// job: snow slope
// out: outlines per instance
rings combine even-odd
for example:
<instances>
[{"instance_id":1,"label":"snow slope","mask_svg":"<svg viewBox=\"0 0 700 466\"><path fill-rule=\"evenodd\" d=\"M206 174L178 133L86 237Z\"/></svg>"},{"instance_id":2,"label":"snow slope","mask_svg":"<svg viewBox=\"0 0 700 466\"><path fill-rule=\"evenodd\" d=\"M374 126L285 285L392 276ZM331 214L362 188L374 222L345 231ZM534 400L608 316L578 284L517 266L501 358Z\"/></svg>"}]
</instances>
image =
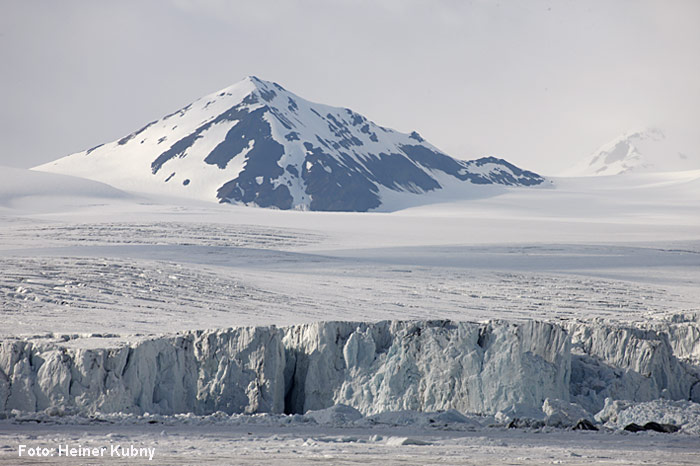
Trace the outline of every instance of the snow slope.
<instances>
[{"instance_id":1,"label":"snow slope","mask_svg":"<svg viewBox=\"0 0 700 466\"><path fill-rule=\"evenodd\" d=\"M380 208L387 194L413 195L448 189L453 197L464 197L478 185L539 185L544 179L500 159L487 157L467 162L451 158L424 140L418 133L404 134L378 125L351 110L309 102L274 83L249 76L239 83L207 96L121 139L39 166L37 170L69 174L96 180L130 191L173 195L195 199L290 209L336 211L365 211Z\"/></svg>"},{"instance_id":2,"label":"snow slope","mask_svg":"<svg viewBox=\"0 0 700 466\"><path fill-rule=\"evenodd\" d=\"M677 141L668 138L664 132L655 128L650 128L645 130L625 133L605 144L584 160L562 175L569 176L614 175L631 173L668 172L700 169L700 153L696 150L681 147Z\"/></svg>"},{"instance_id":3,"label":"snow slope","mask_svg":"<svg viewBox=\"0 0 700 466\"><path fill-rule=\"evenodd\" d=\"M28 212L40 210L48 211L53 210L63 211L67 207L72 209L81 206L87 206L102 203L112 203L132 200L133 196L106 184L78 177L49 173L45 173L9 167L0 167L0 208L10 209L14 212Z\"/></svg>"}]
</instances>

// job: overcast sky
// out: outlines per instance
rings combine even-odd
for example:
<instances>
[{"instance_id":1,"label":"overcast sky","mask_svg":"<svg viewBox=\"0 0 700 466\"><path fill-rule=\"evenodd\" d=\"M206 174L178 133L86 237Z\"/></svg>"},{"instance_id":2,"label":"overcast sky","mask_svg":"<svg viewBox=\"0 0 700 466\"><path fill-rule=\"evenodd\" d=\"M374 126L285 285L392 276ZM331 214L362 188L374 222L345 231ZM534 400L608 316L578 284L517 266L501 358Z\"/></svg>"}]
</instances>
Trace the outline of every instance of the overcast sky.
<instances>
[{"instance_id":1,"label":"overcast sky","mask_svg":"<svg viewBox=\"0 0 700 466\"><path fill-rule=\"evenodd\" d=\"M662 127L670 137L684 139L688 152L697 152L700 145L700 0L667 0L489 1L347 0L267 1L181 0L59 1L0 0L0 139L0 165L31 167L120 137L204 95L252 75L277 82L308 100L352 108L379 124L406 132L417 129L425 138L454 157L467 159L492 154L545 174L557 173L621 132L651 126Z\"/></svg>"}]
</instances>

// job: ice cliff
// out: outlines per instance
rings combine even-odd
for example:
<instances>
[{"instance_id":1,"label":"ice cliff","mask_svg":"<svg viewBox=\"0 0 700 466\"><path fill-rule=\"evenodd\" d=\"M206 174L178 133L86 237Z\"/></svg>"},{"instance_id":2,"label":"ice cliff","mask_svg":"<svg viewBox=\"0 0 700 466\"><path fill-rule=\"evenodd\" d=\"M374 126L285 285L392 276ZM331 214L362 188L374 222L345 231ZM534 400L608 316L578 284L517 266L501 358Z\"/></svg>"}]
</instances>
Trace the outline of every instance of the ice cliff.
<instances>
[{"instance_id":1,"label":"ice cliff","mask_svg":"<svg viewBox=\"0 0 700 466\"><path fill-rule=\"evenodd\" d=\"M604 408L606 398L636 401L662 399L700 401L699 321L683 319L646 328L598 323L493 322L479 323L445 321L324 322L286 327L256 327L192 332L160 337L116 347L80 348L40 339L10 339L0 342L0 412L57 409L78 413L184 413L207 414L219 411L230 413L301 413L345 403L366 415L397 410L436 411L452 409L470 413L525 412L542 407L545 399L576 403L592 414Z\"/></svg>"},{"instance_id":2,"label":"ice cliff","mask_svg":"<svg viewBox=\"0 0 700 466\"><path fill-rule=\"evenodd\" d=\"M571 399L593 413L603 408L606 398L617 400L648 401L662 399L700 401L700 368L697 357L700 344L700 327L696 323L687 322L672 324L660 324L646 328L578 324L569 327L572 342L571 377Z\"/></svg>"}]
</instances>

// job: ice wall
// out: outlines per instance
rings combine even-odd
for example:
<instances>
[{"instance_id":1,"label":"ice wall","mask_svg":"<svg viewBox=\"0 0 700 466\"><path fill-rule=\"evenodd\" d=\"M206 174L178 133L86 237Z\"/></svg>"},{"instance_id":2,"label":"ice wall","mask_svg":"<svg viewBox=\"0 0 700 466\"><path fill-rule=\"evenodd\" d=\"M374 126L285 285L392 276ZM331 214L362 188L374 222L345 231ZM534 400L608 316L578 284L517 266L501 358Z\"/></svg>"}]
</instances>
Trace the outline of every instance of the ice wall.
<instances>
[{"instance_id":1,"label":"ice wall","mask_svg":"<svg viewBox=\"0 0 700 466\"><path fill-rule=\"evenodd\" d=\"M603 408L606 398L617 400L649 401L662 398L666 399L700 401L700 386L696 385L700 377L698 369L688 357L690 353L680 350L689 346L688 338L694 335L694 331L682 331L668 326L655 329L636 328L627 326L611 326L580 324L570 326L573 347L572 354L572 400L592 412L596 412Z\"/></svg>"},{"instance_id":2,"label":"ice wall","mask_svg":"<svg viewBox=\"0 0 700 466\"><path fill-rule=\"evenodd\" d=\"M327 407L334 403L348 404L366 414L407 409L433 411L453 408L465 412L494 412L515 404L540 404L547 397L568 399L570 370L569 341L565 330L552 324L532 322L517 324L503 322L484 324L437 321L431 322L331 323L294 327L287 330L284 340L288 355L288 385L287 412L303 412Z\"/></svg>"},{"instance_id":3,"label":"ice wall","mask_svg":"<svg viewBox=\"0 0 700 466\"><path fill-rule=\"evenodd\" d=\"M540 322L511 322L394 321L373 323L326 322L286 327L262 327L186 332L114 348L80 349L34 340L7 340L0 343L0 410L38 411L53 408L83 413L114 412L173 414L187 412L205 414L220 411L228 413L282 412L299 413L344 403L368 414L406 409L429 411L456 409L463 412L484 413L540 409L545 399L576 402L592 413L602 408L606 397L642 401L663 398L700 400L699 368L691 357L697 350L697 323L685 322L647 329L589 323L562 325Z\"/></svg>"},{"instance_id":4,"label":"ice wall","mask_svg":"<svg viewBox=\"0 0 700 466\"><path fill-rule=\"evenodd\" d=\"M285 355L280 332L273 327L256 327L204 332L200 331L149 340L131 346L103 349L72 349L23 341L5 341L0 344L0 410L38 411L51 407L59 407L80 412L175 413L190 412L201 414L222 411L231 413L280 412L284 406L284 379Z\"/></svg>"}]
</instances>

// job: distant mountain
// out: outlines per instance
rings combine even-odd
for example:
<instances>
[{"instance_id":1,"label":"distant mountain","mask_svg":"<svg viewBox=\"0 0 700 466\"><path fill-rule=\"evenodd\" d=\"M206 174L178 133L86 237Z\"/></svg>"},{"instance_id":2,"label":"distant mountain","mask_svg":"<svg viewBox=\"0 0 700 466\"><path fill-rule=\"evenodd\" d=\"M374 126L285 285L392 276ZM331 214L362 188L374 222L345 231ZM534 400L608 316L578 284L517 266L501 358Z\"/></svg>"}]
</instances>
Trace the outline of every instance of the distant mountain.
<instances>
[{"instance_id":1,"label":"distant mountain","mask_svg":"<svg viewBox=\"0 0 700 466\"><path fill-rule=\"evenodd\" d=\"M464 161L451 158L427 142L416 132L405 134L378 125L351 110L309 102L286 90L278 84L249 77L236 84L207 96L120 139L34 168L39 170L73 175L104 182L121 189L189 197L206 200L285 209L305 209L325 211L367 211L381 207L383 192L418 194L442 189L444 184L489 184L531 186L544 182L540 176L493 157Z\"/></svg>"},{"instance_id":2,"label":"distant mountain","mask_svg":"<svg viewBox=\"0 0 700 466\"><path fill-rule=\"evenodd\" d=\"M586 159L565 174L572 176L615 175L627 173L680 171L700 169L700 157L695 153L684 152L675 141L669 140L661 130L654 128L641 131L625 133L602 146Z\"/></svg>"}]
</instances>

